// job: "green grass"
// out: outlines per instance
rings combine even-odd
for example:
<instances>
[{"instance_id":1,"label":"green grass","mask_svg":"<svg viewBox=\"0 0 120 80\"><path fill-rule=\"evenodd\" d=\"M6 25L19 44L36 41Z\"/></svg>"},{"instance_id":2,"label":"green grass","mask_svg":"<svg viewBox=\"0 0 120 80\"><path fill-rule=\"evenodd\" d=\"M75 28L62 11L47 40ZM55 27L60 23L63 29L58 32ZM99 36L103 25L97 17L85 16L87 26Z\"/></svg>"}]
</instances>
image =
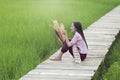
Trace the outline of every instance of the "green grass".
<instances>
[{"instance_id":1,"label":"green grass","mask_svg":"<svg viewBox=\"0 0 120 80\"><path fill-rule=\"evenodd\" d=\"M93 80L120 80L120 31L119 33L116 38L116 39L110 48L109 51L105 57L105 58L101 65L100 65L98 70L93 78Z\"/></svg>"},{"instance_id":2,"label":"green grass","mask_svg":"<svg viewBox=\"0 0 120 80\"><path fill-rule=\"evenodd\" d=\"M84 29L87 27L106 13L118 5L120 2L119 0L0 0L0 80L15 80L19 78L25 74L32 69L42 61L46 59L49 55L53 54L61 45L57 39L53 29L50 25L52 25L52 20L57 19L60 23L64 23L65 27L69 32L68 33L71 37L69 28L70 28L72 22L75 21L80 21L82 24Z\"/></svg>"}]
</instances>

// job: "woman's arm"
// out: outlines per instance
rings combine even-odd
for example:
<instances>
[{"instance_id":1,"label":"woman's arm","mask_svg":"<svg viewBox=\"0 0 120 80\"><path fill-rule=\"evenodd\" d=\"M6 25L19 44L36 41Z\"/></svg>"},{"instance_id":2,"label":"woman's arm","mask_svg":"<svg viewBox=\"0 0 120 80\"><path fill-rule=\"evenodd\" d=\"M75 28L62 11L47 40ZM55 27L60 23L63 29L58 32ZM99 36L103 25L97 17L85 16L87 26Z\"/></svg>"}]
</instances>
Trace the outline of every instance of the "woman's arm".
<instances>
[{"instance_id":1,"label":"woman's arm","mask_svg":"<svg viewBox=\"0 0 120 80\"><path fill-rule=\"evenodd\" d=\"M72 46L70 44L69 38L68 40L67 32L66 34L65 39L68 46Z\"/></svg>"},{"instance_id":2,"label":"woman's arm","mask_svg":"<svg viewBox=\"0 0 120 80\"><path fill-rule=\"evenodd\" d=\"M74 43L75 45L77 41L81 40L80 36L78 35L80 34L75 33L71 41L69 41L66 30L65 32L65 36L66 42L69 47L74 45Z\"/></svg>"},{"instance_id":3,"label":"woman's arm","mask_svg":"<svg viewBox=\"0 0 120 80\"><path fill-rule=\"evenodd\" d=\"M70 43L70 42L68 38L67 31L65 29L63 34L65 35L65 40L68 46L72 46Z\"/></svg>"}]
</instances>

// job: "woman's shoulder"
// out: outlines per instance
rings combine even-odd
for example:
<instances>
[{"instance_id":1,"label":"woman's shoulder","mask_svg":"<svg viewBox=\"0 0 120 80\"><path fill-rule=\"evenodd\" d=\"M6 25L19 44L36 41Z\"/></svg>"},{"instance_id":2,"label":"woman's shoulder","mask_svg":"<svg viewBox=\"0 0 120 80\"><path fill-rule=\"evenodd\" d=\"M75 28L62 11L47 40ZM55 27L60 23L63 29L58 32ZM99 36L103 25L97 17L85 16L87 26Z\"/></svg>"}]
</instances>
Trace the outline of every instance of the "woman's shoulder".
<instances>
[{"instance_id":1,"label":"woman's shoulder","mask_svg":"<svg viewBox=\"0 0 120 80\"><path fill-rule=\"evenodd\" d=\"M81 38L83 38L80 36L82 35L77 32L75 32L75 36Z\"/></svg>"},{"instance_id":2,"label":"woman's shoulder","mask_svg":"<svg viewBox=\"0 0 120 80\"><path fill-rule=\"evenodd\" d=\"M76 37L77 36L82 36L77 32L75 32Z\"/></svg>"},{"instance_id":3,"label":"woman's shoulder","mask_svg":"<svg viewBox=\"0 0 120 80\"><path fill-rule=\"evenodd\" d=\"M76 30L75 35L80 35Z\"/></svg>"}]
</instances>

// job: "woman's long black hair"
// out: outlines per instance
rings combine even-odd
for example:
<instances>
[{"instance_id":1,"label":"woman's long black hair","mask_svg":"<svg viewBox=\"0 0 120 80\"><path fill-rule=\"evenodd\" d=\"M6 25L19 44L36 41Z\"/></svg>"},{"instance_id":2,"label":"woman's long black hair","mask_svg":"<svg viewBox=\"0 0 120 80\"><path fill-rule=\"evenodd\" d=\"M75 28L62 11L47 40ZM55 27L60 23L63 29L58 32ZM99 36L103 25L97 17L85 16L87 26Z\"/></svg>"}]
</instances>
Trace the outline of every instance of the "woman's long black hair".
<instances>
[{"instance_id":1,"label":"woman's long black hair","mask_svg":"<svg viewBox=\"0 0 120 80\"><path fill-rule=\"evenodd\" d=\"M87 46L88 49L88 46L83 32L81 23L79 22L74 22L73 24L75 27L78 33L81 35Z\"/></svg>"}]
</instances>

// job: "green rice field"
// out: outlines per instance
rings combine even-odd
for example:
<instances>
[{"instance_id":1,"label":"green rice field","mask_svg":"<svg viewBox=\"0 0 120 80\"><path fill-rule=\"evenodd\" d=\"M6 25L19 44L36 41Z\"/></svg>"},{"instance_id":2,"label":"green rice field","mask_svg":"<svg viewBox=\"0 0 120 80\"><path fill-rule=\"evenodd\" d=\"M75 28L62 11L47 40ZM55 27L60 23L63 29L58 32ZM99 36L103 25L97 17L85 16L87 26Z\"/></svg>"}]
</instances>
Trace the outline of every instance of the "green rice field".
<instances>
[{"instance_id":1,"label":"green rice field","mask_svg":"<svg viewBox=\"0 0 120 80\"><path fill-rule=\"evenodd\" d=\"M71 37L70 28L72 22L76 21L80 21L82 24L84 29L97 20L106 13L111 10L119 4L120 4L120 0L0 0L0 80L17 80L22 76L32 69L36 67L38 64L46 59L51 55L59 48L60 48L61 44L58 40L52 27L53 26L52 21L56 19L59 22L64 24L65 25L65 29L67 29L69 37Z\"/></svg>"}]
</instances>

